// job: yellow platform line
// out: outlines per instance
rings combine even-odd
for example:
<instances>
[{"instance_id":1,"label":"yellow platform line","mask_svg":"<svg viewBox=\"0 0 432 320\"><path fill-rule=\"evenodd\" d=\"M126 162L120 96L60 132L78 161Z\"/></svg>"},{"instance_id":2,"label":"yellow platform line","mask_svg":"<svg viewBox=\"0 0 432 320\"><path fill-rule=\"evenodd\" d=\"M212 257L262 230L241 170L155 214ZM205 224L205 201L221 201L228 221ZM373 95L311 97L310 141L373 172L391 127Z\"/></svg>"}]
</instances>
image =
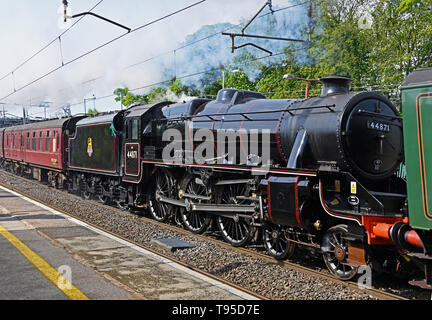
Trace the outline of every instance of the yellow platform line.
<instances>
[{"instance_id":1,"label":"yellow platform line","mask_svg":"<svg viewBox=\"0 0 432 320\"><path fill-rule=\"evenodd\" d=\"M68 297L73 300L90 300L87 296L71 283L62 275L42 258L33 251L15 236L8 231L7 229L0 225L0 234L6 239L28 259L43 275L61 291Z\"/></svg>"}]
</instances>

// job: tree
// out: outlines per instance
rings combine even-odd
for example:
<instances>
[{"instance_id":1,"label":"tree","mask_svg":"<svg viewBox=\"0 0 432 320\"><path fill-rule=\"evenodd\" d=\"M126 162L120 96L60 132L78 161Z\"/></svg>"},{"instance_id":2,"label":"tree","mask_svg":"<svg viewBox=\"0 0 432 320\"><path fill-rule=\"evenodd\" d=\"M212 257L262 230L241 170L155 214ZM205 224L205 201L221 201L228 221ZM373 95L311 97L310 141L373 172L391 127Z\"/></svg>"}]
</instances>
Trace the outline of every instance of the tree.
<instances>
[{"instance_id":1,"label":"tree","mask_svg":"<svg viewBox=\"0 0 432 320\"><path fill-rule=\"evenodd\" d=\"M225 74L225 87L228 88L235 88L241 90L255 90L255 83L249 79L247 75L244 71L240 70L235 70L237 71L226 71Z\"/></svg>"},{"instance_id":2,"label":"tree","mask_svg":"<svg viewBox=\"0 0 432 320\"><path fill-rule=\"evenodd\" d=\"M303 65L295 61L291 55L288 55L285 61L284 61L279 65L268 67L263 66L261 70L260 79L257 83L257 91L269 98L279 99L294 98L305 98L305 93L306 83L303 81L284 79L284 75L288 74L307 79L313 79L317 77L319 73L318 66L313 66ZM310 82L310 96L319 95L320 91L320 85L316 82Z\"/></svg>"},{"instance_id":3,"label":"tree","mask_svg":"<svg viewBox=\"0 0 432 320\"><path fill-rule=\"evenodd\" d=\"M414 6L418 5L422 6L424 10L428 10L431 11L432 9L432 1L430 0L402 0L398 7L398 11L402 12L403 13L414 8Z\"/></svg>"},{"instance_id":4,"label":"tree","mask_svg":"<svg viewBox=\"0 0 432 320\"><path fill-rule=\"evenodd\" d=\"M92 116L97 116L95 115L99 114L99 112L96 108L92 109L90 108L87 113L87 115Z\"/></svg>"},{"instance_id":5,"label":"tree","mask_svg":"<svg viewBox=\"0 0 432 320\"><path fill-rule=\"evenodd\" d=\"M159 88L152 89L146 96L147 102L150 104L160 102L164 100L165 100L165 98L167 91L166 89L158 87Z\"/></svg>"},{"instance_id":6,"label":"tree","mask_svg":"<svg viewBox=\"0 0 432 320\"><path fill-rule=\"evenodd\" d=\"M328 0L314 2L314 24L312 41L308 47L300 47L295 44L289 44L285 50L285 57L280 63L266 66L262 63L266 60L258 59L246 51L236 56L230 65L231 70L241 68L240 72L225 71L225 87L230 87L261 92L269 98L304 98L306 85L304 81L282 80L286 73L302 78L313 79L329 75L349 76L353 81L352 90L357 91L371 88L380 91L396 102L399 98L398 87L406 76L415 69L432 66L432 0ZM122 98L125 105L143 101L151 103L167 99L167 93L178 97L183 94L196 96L200 94L194 87L182 84L179 79L175 79L166 87L155 88L146 95L134 95L126 88L118 90L116 101ZM205 75L200 79L201 95L215 97L222 86L222 71L227 69L221 65ZM310 82L310 95L315 96L320 94L322 84L315 82Z\"/></svg>"},{"instance_id":7,"label":"tree","mask_svg":"<svg viewBox=\"0 0 432 320\"><path fill-rule=\"evenodd\" d=\"M374 14L373 34L374 48L370 56L371 65L375 75L377 84L400 84L405 77L415 69L423 67L431 66L432 60L432 24L431 26L432 15L432 11L425 11L422 6L414 5L417 1L402 1L400 5L394 1L388 1L380 0ZM402 5L403 12L399 9ZM420 1L425 2L432 3L431 1Z\"/></svg>"},{"instance_id":8,"label":"tree","mask_svg":"<svg viewBox=\"0 0 432 320\"><path fill-rule=\"evenodd\" d=\"M343 76L347 76L353 79L353 85L364 85L367 80L367 75L370 70L370 65L369 56L373 47L370 36L371 30L366 28L362 28L360 23L366 8L372 11L375 0L328 0L326 1L315 2L318 7L319 17L314 19L319 22L315 29L314 42L318 44L312 47L310 52L322 75L326 75L335 74Z\"/></svg>"},{"instance_id":9,"label":"tree","mask_svg":"<svg viewBox=\"0 0 432 320\"><path fill-rule=\"evenodd\" d=\"M222 89L222 81L220 80L216 80L210 84L205 86L203 90L203 93L205 96L216 97L217 93Z\"/></svg>"},{"instance_id":10,"label":"tree","mask_svg":"<svg viewBox=\"0 0 432 320\"><path fill-rule=\"evenodd\" d=\"M175 94L178 98L180 98L184 95L189 96L199 96L201 91L197 90L194 86L189 86L182 84L180 80L178 79L174 79L168 88L171 92Z\"/></svg>"},{"instance_id":11,"label":"tree","mask_svg":"<svg viewBox=\"0 0 432 320\"><path fill-rule=\"evenodd\" d=\"M331 74L345 75L353 79L353 86L355 90L371 87L379 89L394 101L399 99L398 87L405 77L415 69L432 65L432 28L431 24L432 16L432 0L329 0L314 3L319 7L319 15L314 19L319 22L315 28L314 40L316 44L312 46L310 53L320 75ZM364 14L368 12L369 23L364 24Z\"/></svg>"},{"instance_id":12,"label":"tree","mask_svg":"<svg viewBox=\"0 0 432 320\"><path fill-rule=\"evenodd\" d=\"M180 80L176 79L170 84L169 88L172 92L178 96L179 96L183 93L188 93L189 89L188 87L182 84Z\"/></svg>"},{"instance_id":13,"label":"tree","mask_svg":"<svg viewBox=\"0 0 432 320\"><path fill-rule=\"evenodd\" d=\"M115 101L119 102L121 101L123 106L128 107L136 103L147 103L147 96L143 95L135 95L131 93L127 87L123 88L118 88L114 90L113 94L116 94Z\"/></svg>"}]
</instances>

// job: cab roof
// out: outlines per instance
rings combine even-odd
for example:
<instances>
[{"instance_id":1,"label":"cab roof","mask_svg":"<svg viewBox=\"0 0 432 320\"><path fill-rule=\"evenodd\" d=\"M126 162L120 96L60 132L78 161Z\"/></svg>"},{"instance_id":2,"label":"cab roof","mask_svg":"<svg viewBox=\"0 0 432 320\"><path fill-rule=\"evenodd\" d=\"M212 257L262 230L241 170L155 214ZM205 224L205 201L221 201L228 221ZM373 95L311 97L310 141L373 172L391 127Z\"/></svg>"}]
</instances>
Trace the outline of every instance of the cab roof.
<instances>
[{"instance_id":1,"label":"cab roof","mask_svg":"<svg viewBox=\"0 0 432 320\"><path fill-rule=\"evenodd\" d=\"M415 70L406 77L402 83L402 88L417 85L423 85L432 84L432 67L428 68L419 69Z\"/></svg>"}]
</instances>

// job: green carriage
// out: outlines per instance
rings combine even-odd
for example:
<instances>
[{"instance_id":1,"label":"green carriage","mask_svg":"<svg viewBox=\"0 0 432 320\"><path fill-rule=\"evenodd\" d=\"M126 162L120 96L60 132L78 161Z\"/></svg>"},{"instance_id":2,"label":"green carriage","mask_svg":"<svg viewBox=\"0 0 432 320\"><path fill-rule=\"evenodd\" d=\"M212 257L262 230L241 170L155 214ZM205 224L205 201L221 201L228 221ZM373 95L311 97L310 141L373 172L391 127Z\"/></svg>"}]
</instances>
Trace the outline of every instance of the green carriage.
<instances>
[{"instance_id":1,"label":"green carriage","mask_svg":"<svg viewBox=\"0 0 432 320\"><path fill-rule=\"evenodd\" d=\"M423 264L424 271L424 279L413 280L409 283L427 289L432 289L432 170L431 166L432 162L432 68L417 69L408 76L402 84L402 105L405 155L407 182L409 225L400 225L391 232L396 240L397 246L415 251L407 254ZM409 244L416 244L417 250ZM423 252L418 252L419 246Z\"/></svg>"},{"instance_id":2,"label":"green carriage","mask_svg":"<svg viewBox=\"0 0 432 320\"><path fill-rule=\"evenodd\" d=\"M417 229L432 230L432 120L432 67L416 70L407 77L401 85L404 139L405 157L407 179L408 197L409 217L411 227Z\"/></svg>"}]
</instances>

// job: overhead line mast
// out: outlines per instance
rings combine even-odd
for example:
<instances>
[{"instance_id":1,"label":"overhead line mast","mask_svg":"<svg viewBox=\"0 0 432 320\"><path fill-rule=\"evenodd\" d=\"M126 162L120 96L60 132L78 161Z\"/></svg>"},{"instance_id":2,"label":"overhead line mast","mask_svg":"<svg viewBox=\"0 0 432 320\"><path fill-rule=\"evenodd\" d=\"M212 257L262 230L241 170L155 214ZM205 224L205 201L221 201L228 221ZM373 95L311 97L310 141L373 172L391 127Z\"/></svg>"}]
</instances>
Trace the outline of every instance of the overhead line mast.
<instances>
[{"instance_id":1,"label":"overhead line mast","mask_svg":"<svg viewBox=\"0 0 432 320\"><path fill-rule=\"evenodd\" d=\"M300 4L308 4L308 29L307 27L308 33L308 40L272 36L251 34L246 34L245 31L246 29L267 6L268 6L272 15L274 12L272 5L272 0L267 0L264 6L255 14L251 20L247 22L245 26L242 28L241 33L232 33L222 32L222 35L226 35L230 36L231 40L231 51L233 54L235 50L247 46L252 46L256 48L266 52L272 55L272 52L257 45L253 43L246 43L235 47L235 37L245 37L262 39L279 40L285 41L304 42L311 42L312 18L312 4L311 0Z\"/></svg>"},{"instance_id":2,"label":"overhead line mast","mask_svg":"<svg viewBox=\"0 0 432 320\"><path fill-rule=\"evenodd\" d=\"M127 27L109 19L89 11L77 14L70 16L67 15L67 10L68 4L67 0L63 0L64 10L64 22L67 22L67 19L70 19L80 17L87 15L91 15L95 17L110 23L127 30L129 33L131 30L131 28Z\"/></svg>"}]
</instances>

